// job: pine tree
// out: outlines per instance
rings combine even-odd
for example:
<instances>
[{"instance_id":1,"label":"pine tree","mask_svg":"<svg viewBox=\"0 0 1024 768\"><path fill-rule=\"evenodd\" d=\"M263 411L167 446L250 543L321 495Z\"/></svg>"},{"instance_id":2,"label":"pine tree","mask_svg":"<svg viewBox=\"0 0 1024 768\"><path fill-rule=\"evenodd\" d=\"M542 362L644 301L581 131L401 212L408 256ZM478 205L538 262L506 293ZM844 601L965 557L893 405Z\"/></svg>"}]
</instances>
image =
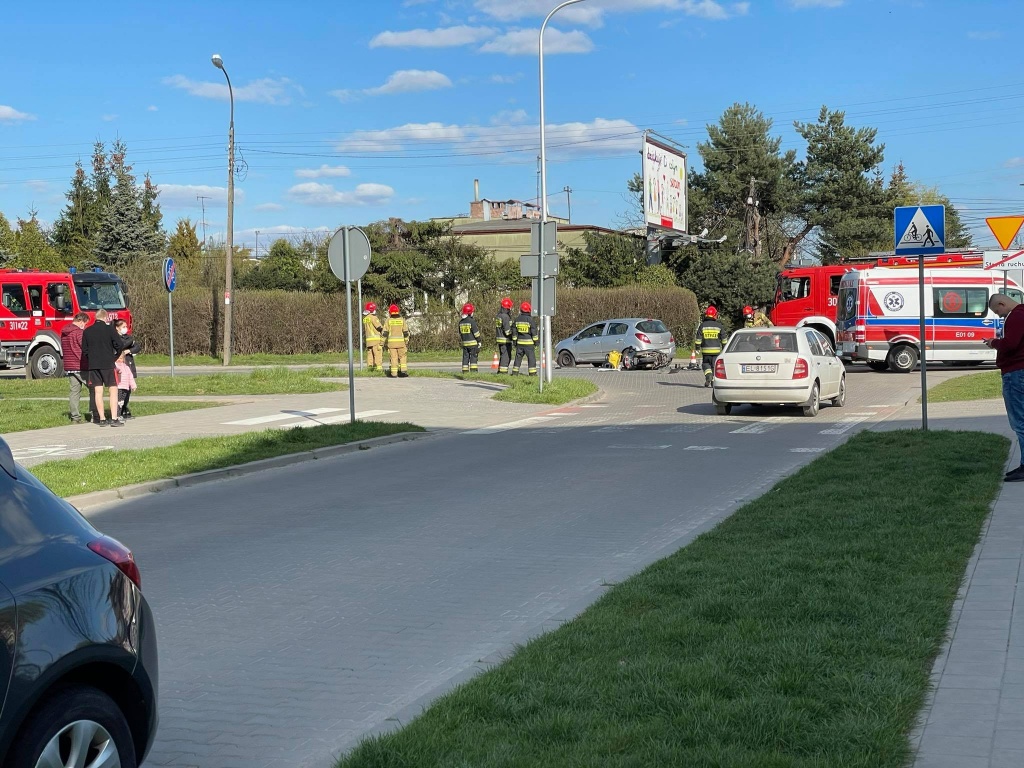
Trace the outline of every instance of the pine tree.
<instances>
[{"instance_id":1,"label":"pine tree","mask_svg":"<svg viewBox=\"0 0 1024 768\"><path fill-rule=\"evenodd\" d=\"M16 247L15 235L7 218L0 212L0 263L3 263L4 260L14 255Z\"/></svg>"},{"instance_id":2,"label":"pine tree","mask_svg":"<svg viewBox=\"0 0 1024 768\"><path fill-rule=\"evenodd\" d=\"M56 247L66 264L70 265L85 266L89 261L95 246L95 239L101 222L95 194L89 183L81 162L79 161L72 179L71 187L65 195L69 202L54 225L53 239Z\"/></svg>"},{"instance_id":3,"label":"pine tree","mask_svg":"<svg viewBox=\"0 0 1024 768\"><path fill-rule=\"evenodd\" d=\"M95 197L98 215L95 223L99 224L103 218L111 198L110 169L108 165L104 142L96 141L93 149L91 187Z\"/></svg>"},{"instance_id":4,"label":"pine tree","mask_svg":"<svg viewBox=\"0 0 1024 768\"><path fill-rule=\"evenodd\" d=\"M156 236L163 240L164 234L162 227L162 212L157 199L160 190L152 181L148 172L144 176L141 205L143 220Z\"/></svg>"},{"instance_id":5,"label":"pine tree","mask_svg":"<svg viewBox=\"0 0 1024 768\"><path fill-rule=\"evenodd\" d=\"M130 172L132 168L125 164L124 144L118 141L112 149L110 166L116 182L97 240L96 256L103 263L112 266L157 255L163 248L163 238L151 229L144 220L141 204L141 195Z\"/></svg>"},{"instance_id":6,"label":"pine tree","mask_svg":"<svg viewBox=\"0 0 1024 768\"><path fill-rule=\"evenodd\" d=\"M38 222L36 211L32 210L28 220L18 219L18 229L14 236L15 243L14 256L6 262L6 266L25 269L34 269L44 271L63 271L66 267L56 250L49 243Z\"/></svg>"}]
</instances>

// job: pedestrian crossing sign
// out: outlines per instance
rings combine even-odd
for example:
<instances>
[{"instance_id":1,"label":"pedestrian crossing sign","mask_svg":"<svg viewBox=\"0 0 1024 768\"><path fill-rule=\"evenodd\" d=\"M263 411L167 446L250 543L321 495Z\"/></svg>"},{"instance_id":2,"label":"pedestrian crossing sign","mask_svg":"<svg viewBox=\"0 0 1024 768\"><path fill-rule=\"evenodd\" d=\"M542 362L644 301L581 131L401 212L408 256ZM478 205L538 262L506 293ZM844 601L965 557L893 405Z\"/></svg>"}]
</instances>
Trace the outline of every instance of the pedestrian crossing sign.
<instances>
[{"instance_id":1,"label":"pedestrian crossing sign","mask_svg":"<svg viewBox=\"0 0 1024 768\"><path fill-rule=\"evenodd\" d=\"M945 253L945 205L926 205L898 207L894 209L895 255L929 255Z\"/></svg>"}]
</instances>

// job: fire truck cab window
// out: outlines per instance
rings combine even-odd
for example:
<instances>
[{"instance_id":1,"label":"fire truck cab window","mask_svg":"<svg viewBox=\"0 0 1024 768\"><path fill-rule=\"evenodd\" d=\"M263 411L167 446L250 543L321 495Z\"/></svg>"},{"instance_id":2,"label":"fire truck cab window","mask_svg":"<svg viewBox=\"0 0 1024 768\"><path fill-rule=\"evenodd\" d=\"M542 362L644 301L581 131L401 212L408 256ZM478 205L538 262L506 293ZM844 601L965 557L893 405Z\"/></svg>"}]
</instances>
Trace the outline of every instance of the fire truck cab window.
<instances>
[{"instance_id":1,"label":"fire truck cab window","mask_svg":"<svg viewBox=\"0 0 1024 768\"><path fill-rule=\"evenodd\" d=\"M831 296L838 296L839 292L842 275L834 275L830 277L829 294Z\"/></svg>"},{"instance_id":2,"label":"fire truck cab window","mask_svg":"<svg viewBox=\"0 0 1024 768\"><path fill-rule=\"evenodd\" d=\"M988 289L984 287L972 288L948 287L933 288L934 314L936 318L950 317L969 318L983 317L987 315L989 295Z\"/></svg>"},{"instance_id":3,"label":"fire truck cab window","mask_svg":"<svg viewBox=\"0 0 1024 768\"><path fill-rule=\"evenodd\" d=\"M29 286L29 297L32 311L37 311L41 312L43 308L42 303L42 288L39 286Z\"/></svg>"},{"instance_id":4,"label":"fire truck cab window","mask_svg":"<svg viewBox=\"0 0 1024 768\"><path fill-rule=\"evenodd\" d=\"M798 278L782 278L782 300L788 300L805 298L810 295L810 277L802 277Z\"/></svg>"},{"instance_id":5,"label":"fire truck cab window","mask_svg":"<svg viewBox=\"0 0 1024 768\"><path fill-rule=\"evenodd\" d=\"M71 302L70 295L70 288L64 283L49 283L47 286L47 301L53 313L62 312L66 313L70 312ZM62 311L58 306L59 302L58 297L61 293L61 287L64 292L65 305Z\"/></svg>"},{"instance_id":6,"label":"fire truck cab window","mask_svg":"<svg viewBox=\"0 0 1024 768\"><path fill-rule=\"evenodd\" d=\"M17 315L26 316L30 314L28 310L23 286L19 284L3 284L2 289L2 303L5 308L12 313Z\"/></svg>"}]
</instances>

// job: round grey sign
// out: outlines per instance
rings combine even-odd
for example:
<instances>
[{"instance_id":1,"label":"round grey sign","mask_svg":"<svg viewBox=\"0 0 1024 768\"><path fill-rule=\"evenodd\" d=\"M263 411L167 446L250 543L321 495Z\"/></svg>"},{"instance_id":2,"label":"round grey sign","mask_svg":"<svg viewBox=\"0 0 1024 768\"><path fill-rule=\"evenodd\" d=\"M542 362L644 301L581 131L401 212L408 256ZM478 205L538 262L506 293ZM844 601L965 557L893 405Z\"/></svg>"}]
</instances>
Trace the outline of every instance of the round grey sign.
<instances>
[{"instance_id":1,"label":"round grey sign","mask_svg":"<svg viewBox=\"0 0 1024 768\"><path fill-rule=\"evenodd\" d=\"M370 243L365 233L359 227L345 226L338 229L331 238L328 249L328 259L331 270L339 280L352 282L361 279L369 267L371 255ZM346 251L345 240L347 236L347 271L345 261Z\"/></svg>"}]
</instances>

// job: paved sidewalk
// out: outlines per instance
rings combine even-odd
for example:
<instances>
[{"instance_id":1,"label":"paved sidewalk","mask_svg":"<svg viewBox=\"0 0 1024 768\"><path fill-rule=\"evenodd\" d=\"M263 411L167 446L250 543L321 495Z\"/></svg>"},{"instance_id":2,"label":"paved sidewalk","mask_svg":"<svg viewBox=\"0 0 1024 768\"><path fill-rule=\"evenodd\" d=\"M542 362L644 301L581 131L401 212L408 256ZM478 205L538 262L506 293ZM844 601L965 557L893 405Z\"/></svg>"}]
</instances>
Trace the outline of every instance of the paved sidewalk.
<instances>
[{"instance_id":1,"label":"paved sidewalk","mask_svg":"<svg viewBox=\"0 0 1024 768\"><path fill-rule=\"evenodd\" d=\"M972 557L953 610L948 639L932 670L932 691L911 741L917 753L913 768L1006 768L1024 766L1024 602L1016 599L1024 596L1024 483L1005 483ZM1016 439L1010 431L1001 400L933 405L928 411L933 428L983 430L1004 434L1014 440L1007 467L1016 467L1021 461ZM891 422L890 426L906 427L907 423Z\"/></svg>"}]
</instances>

